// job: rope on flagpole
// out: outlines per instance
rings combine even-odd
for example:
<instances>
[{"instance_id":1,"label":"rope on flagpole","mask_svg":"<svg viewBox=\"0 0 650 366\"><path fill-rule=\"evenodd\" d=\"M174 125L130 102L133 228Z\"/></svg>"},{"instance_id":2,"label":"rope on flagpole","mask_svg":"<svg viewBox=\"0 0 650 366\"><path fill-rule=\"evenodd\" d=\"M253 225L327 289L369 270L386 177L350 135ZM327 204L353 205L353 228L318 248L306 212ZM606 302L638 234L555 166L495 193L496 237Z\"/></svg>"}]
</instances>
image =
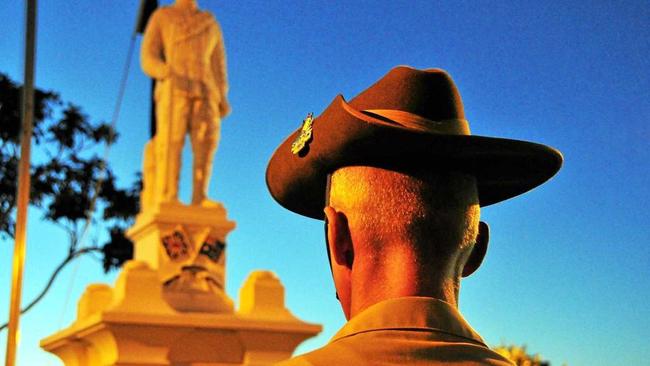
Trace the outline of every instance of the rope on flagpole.
<instances>
[{"instance_id":1,"label":"rope on flagpole","mask_svg":"<svg viewBox=\"0 0 650 366\"><path fill-rule=\"evenodd\" d=\"M99 177L95 184L93 194L90 203L90 207L86 214L85 223L77 241L78 247L83 249L96 250L94 247L84 247L80 245L83 243L92 223L92 216L95 210L97 201L107 174L106 169L106 162L108 161L112 140L105 145L101 164ZM128 78L136 37L135 31L131 37L123 70L116 100L110 124L111 130L113 134L116 129L117 123L119 116ZM77 273L76 269L72 274L71 280L64 305L62 310L61 319L62 319L70 297L70 288ZM78 258L77 256L70 259Z\"/></svg>"},{"instance_id":2,"label":"rope on flagpole","mask_svg":"<svg viewBox=\"0 0 650 366\"><path fill-rule=\"evenodd\" d=\"M104 149L100 170L100 175L94 187L93 195L90 201L90 206L86 216L86 220L80 236L79 237L78 243L82 243L90 227L97 200L103 183L105 179L106 169L106 163L108 160L110 149L112 142L107 143ZM117 120L118 120L125 91L136 38L136 34L134 32L131 37L119 87L116 101L113 112L112 118L110 124L112 132L116 131Z\"/></svg>"},{"instance_id":3,"label":"rope on flagpole","mask_svg":"<svg viewBox=\"0 0 650 366\"><path fill-rule=\"evenodd\" d=\"M135 26L130 39L129 46L123 68L121 79L113 112L110 124L111 130L114 133L115 132L121 109L123 99L125 92L137 35L140 30L147 23L140 20L143 15L147 10L148 1L141 1ZM82 243L89 230L92 220L92 215L95 209L97 200L103 183L105 179L106 169L106 163L108 160L111 144L112 142L106 144L104 151L100 169L100 175L94 187L93 195L90 201L90 206L86 216L86 221L78 240L78 243ZM156 0L155 4L154 8L158 5Z\"/></svg>"},{"instance_id":4,"label":"rope on flagpole","mask_svg":"<svg viewBox=\"0 0 650 366\"><path fill-rule=\"evenodd\" d=\"M148 11L147 6L150 1L142 0L139 9L135 27L132 33L123 70L116 100L110 124L112 132L116 131L116 127L119 116L128 78L132 58L137 35L146 23L141 21L144 12ZM105 162L107 162L110 150L110 143L107 143L105 147L102 162L100 169L100 177L96 183L93 196L90 202L90 207L86 216L86 221L79 237L78 244L82 242L89 229L98 196L105 178L106 166ZM154 1L154 8L157 7L157 1Z\"/></svg>"}]
</instances>

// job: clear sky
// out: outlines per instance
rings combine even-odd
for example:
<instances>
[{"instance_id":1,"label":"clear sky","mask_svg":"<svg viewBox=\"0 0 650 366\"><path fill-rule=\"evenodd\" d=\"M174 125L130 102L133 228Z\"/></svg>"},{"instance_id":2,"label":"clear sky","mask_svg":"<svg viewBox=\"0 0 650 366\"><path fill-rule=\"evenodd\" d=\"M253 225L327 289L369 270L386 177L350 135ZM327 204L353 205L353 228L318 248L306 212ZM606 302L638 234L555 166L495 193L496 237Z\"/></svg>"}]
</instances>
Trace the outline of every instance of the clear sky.
<instances>
[{"instance_id":1,"label":"clear sky","mask_svg":"<svg viewBox=\"0 0 650 366\"><path fill-rule=\"evenodd\" d=\"M529 140L550 145L564 152L565 166L549 183L525 195L483 210L483 219L491 225L491 246L482 268L463 283L459 307L471 324L492 346L501 343L527 344L530 352L538 352L555 365L644 365L650 357L650 222L647 209L650 202L650 127L650 4L646 1L550 1L522 2L486 1L202 1L198 3L216 14L226 39L233 114L223 122L222 142L217 153L210 194L224 203L238 227L228 238L227 292L235 299L245 278L253 269L269 269L277 273L286 287L287 306L301 319L324 324L323 334L299 347L299 353L323 345L344 322L332 287L322 235L322 223L284 210L268 195L264 180L265 167L276 146L299 125L307 112L320 113L339 92L350 99L398 63L420 68L439 67L448 70L458 85L473 134ZM96 121L110 119L138 6L137 1L49 1L39 3L36 82L39 87L59 91L63 99L77 103ZM19 358L20 365L60 365L58 359L39 349L38 340L71 323L76 302L87 283L114 281L115 274L104 276L97 261L87 257L66 269L44 302L23 318ZM141 165L142 146L148 138L149 83L134 57L118 126L120 137L109 157L123 184L130 184ZM59 228L42 223L40 212L30 210L24 300L33 298L59 260L65 256L66 237ZM0 71L22 81L23 2L5 1L0 12ZM7 319L12 243L0 241L0 318ZM6 334L0 334L0 356L4 359ZM188 179L182 179L184 199L188 198Z\"/></svg>"}]
</instances>

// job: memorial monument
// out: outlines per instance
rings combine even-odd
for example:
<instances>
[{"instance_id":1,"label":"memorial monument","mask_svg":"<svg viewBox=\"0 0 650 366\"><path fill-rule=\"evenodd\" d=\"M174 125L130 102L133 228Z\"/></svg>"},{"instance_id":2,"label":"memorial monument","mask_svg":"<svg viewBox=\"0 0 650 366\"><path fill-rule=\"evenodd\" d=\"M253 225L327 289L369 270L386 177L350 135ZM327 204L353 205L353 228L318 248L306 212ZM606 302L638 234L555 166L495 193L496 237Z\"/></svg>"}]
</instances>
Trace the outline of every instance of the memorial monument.
<instances>
[{"instance_id":1,"label":"memorial monument","mask_svg":"<svg viewBox=\"0 0 650 366\"><path fill-rule=\"evenodd\" d=\"M60 357L66 365L267 365L289 357L299 343L320 332L321 326L303 322L293 316L284 305L284 289L279 279L269 271L254 271L240 290L240 304L236 312L234 302L225 292L226 237L235 227L222 204L207 197L213 159L218 144L221 119L230 113L224 43L219 24L211 13L200 9L195 0L177 0L173 5L158 8L149 19L141 46L141 64L144 72L155 79L156 133L145 147L141 212L127 234L134 243L134 260L125 264L113 288L105 284L89 285L78 304L77 319L71 326L41 341L42 347ZM187 206L178 200L178 190L182 148L187 134L193 147L192 200Z\"/></svg>"}]
</instances>

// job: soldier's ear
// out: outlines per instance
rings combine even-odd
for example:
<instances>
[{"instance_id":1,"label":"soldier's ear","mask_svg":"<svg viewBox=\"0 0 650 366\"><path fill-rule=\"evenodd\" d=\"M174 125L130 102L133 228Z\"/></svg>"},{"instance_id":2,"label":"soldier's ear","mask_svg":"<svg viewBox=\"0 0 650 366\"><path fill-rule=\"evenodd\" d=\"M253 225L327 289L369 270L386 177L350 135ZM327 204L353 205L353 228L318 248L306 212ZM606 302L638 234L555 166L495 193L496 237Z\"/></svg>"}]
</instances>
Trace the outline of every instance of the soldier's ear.
<instances>
[{"instance_id":1,"label":"soldier's ear","mask_svg":"<svg viewBox=\"0 0 650 366\"><path fill-rule=\"evenodd\" d=\"M325 207L327 243L331 257L330 261L332 273L337 295L346 318L350 320L351 310L351 286L352 266L354 259L354 253L350 230L346 215L329 206Z\"/></svg>"},{"instance_id":2,"label":"soldier's ear","mask_svg":"<svg viewBox=\"0 0 650 366\"><path fill-rule=\"evenodd\" d=\"M325 208L325 213L328 224L326 233L329 244L329 248L332 256L333 265L342 266L351 269L354 258L354 252L352 244L351 235L347 218L344 213L336 211L336 210L329 206Z\"/></svg>"},{"instance_id":3,"label":"soldier's ear","mask_svg":"<svg viewBox=\"0 0 650 366\"><path fill-rule=\"evenodd\" d=\"M480 221L478 228L478 233L475 244L469 257L463 268L462 277L467 277L475 272L480 266L486 254L488 246L489 240L489 227L487 223Z\"/></svg>"}]
</instances>

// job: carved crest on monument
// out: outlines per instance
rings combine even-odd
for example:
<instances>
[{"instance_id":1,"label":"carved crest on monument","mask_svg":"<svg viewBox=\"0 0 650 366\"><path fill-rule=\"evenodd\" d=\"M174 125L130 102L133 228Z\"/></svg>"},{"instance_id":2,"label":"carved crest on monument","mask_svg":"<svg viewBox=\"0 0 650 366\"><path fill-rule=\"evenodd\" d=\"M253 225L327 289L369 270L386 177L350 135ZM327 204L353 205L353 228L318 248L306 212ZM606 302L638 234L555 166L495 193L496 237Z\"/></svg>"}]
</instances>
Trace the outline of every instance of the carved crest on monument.
<instances>
[{"instance_id":1,"label":"carved crest on monument","mask_svg":"<svg viewBox=\"0 0 650 366\"><path fill-rule=\"evenodd\" d=\"M168 257L173 261L180 261L184 260L189 256L190 250L190 245L184 234L180 230L175 230L174 232L162 237L161 241L164 248L166 252Z\"/></svg>"}]
</instances>

